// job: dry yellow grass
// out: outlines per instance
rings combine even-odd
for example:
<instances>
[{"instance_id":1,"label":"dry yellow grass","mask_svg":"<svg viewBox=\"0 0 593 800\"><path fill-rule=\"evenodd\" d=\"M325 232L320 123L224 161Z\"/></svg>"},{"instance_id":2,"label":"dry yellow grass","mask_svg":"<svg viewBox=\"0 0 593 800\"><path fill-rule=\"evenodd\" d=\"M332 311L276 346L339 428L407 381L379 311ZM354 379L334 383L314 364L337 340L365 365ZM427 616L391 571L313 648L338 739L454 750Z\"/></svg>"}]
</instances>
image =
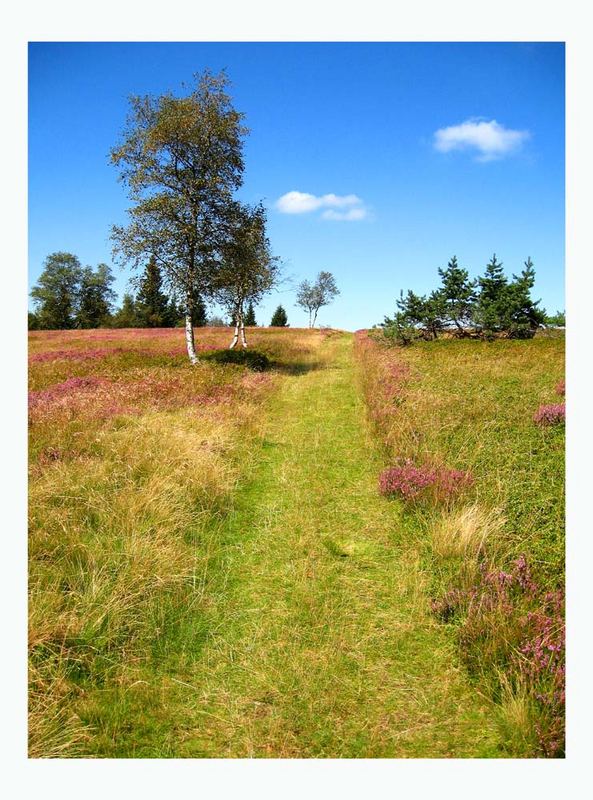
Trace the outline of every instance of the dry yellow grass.
<instances>
[{"instance_id":1,"label":"dry yellow grass","mask_svg":"<svg viewBox=\"0 0 593 800\"><path fill-rule=\"evenodd\" d=\"M51 387L40 414L31 422L29 580L30 708L29 731L31 757L69 756L88 751L89 730L74 710L90 687L132 686L152 659L161 658L192 605L210 603L204 592L204 577L217 548L208 531L213 522L230 509L237 481L248 472L251 445L260 427L263 399L273 389L275 379L250 373L243 367L203 364L192 370L180 359L134 366L145 385L163 387L145 395L133 414L95 412L106 404L94 389L68 406L61 395L53 398L51 386L69 376L74 364L86 376L107 375L124 391L130 380L130 363L121 353L72 362L66 358L33 362L30 375L32 386ZM259 336L271 356L296 364L306 349L317 347L324 337L314 332L291 337L287 330ZM97 347L91 332L50 333L33 335L37 354L46 349L64 353L64 339L81 350ZM141 336L143 346L158 350L164 336ZM209 332L221 344L227 331ZM191 650L191 634L179 633ZM188 656L181 646L175 656L182 659ZM160 402L159 391L168 397L168 403ZM184 336L176 330L165 339ZM228 388L225 394L216 393L219 386Z\"/></svg>"},{"instance_id":2,"label":"dry yellow grass","mask_svg":"<svg viewBox=\"0 0 593 800\"><path fill-rule=\"evenodd\" d=\"M438 518L431 530L433 551L441 558L452 558L475 559L484 552L486 544L490 542L495 542L504 525L504 520L499 509L486 510L476 503L456 509Z\"/></svg>"}]
</instances>

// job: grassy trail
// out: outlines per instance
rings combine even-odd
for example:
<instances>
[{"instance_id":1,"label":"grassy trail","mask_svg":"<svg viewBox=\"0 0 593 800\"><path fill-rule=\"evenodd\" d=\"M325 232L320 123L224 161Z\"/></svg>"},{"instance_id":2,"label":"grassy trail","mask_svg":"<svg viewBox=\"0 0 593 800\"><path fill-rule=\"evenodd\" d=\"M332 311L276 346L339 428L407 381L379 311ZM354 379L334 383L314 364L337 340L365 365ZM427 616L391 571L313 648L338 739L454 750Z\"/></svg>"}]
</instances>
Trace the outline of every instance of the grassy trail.
<instances>
[{"instance_id":1,"label":"grassy trail","mask_svg":"<svg viewBox=\"0 0 593 800\"><path fill-rule=\"evenodd\" d=\"M406 543L397 505L380 498L375 487L381 463L365 428L363 407L357 388L349 336L333 336L323 345L304 374L287 377L270 413L261 452L231 514L219 532L223 542L213 605L218 619L192 669L183 692L186 717L170 753L178 756L241 757L484 757L497 755L496 738L482 704L456 666L452 643L430 617L424 579L412 547Z\"/></svg>"}]
</instances>

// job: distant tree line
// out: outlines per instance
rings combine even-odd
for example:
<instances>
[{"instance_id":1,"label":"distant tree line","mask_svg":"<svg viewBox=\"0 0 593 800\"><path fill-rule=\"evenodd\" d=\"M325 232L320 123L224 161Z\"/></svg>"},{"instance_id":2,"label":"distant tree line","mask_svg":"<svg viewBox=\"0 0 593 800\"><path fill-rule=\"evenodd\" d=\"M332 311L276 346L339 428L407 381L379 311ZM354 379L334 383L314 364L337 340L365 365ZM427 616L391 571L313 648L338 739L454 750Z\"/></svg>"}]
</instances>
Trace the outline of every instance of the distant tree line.
<instances>
[{"instance_id":1,"label":"distant tree line","mask_svg":"<svg viewBox=\"0 0 593 800\"><path fill-rule=\"evenodd\" d=\"M68 252L58 252L49 255L44 262L44 268L37 283L30 292L36 307L35 312L29 312L29 329L79 329L115 327L120 328L149 328L172 327L183 324L185 309L172 297L168 297L162 288L162 279L159 267L153 259L149 261L139 281L136 295L129 291L124 294L121 307L115 309L115 292L111 289L114 277L109 265L101 264L94 270L90 267L81 267L78 257ZM200 297L194 297L192 308L192 321L195 326L207 325L206 307Z\"/></svg>"},{"instance_id":2,"label":"distant tree line","mask_svg":"<svg viewBox=\"0 0 593 800\"><path fill-rule=\"evenodd\" d=\"M438 270L442 285L427 295L419 295L409 289L404 296L403 290L396 303L397 311L393 317L385 317L381 327L386 337L400 344L408 344L418 339L436 339L445 332L456 336L492 339L501 336L512 338L532 338L539 326L559 324L551 320L565 320L559 311L556 317L548 317L544 309L539 308L540 300L534 301L531 297L531 291L534 285L535 273L533 262L528 258L521 273L509 279L504 273L502 264L494 254L486 266L484 274L475 279L470 279L468 271L460 266L455 255L445 267Z\"/></svg>"},{"instance_id":3,"label":"distant tree line","mask_svg":"<svg viewBox=\"0 0 593 800\"><path fill-rule=\"evenodd\" d=\"M65 251L49 254L44 263L44 268L37 283L31 292L37 310L28 313L28 330L102 328L147 328L182 327L185 323L186 307L164 291L161 271L156 260L151 258L137 282L137 291L124 293L120 307L115 308L115 294L111 287L114 279L111 267L102 263L94 270L90 267L82 267L77 256ZM196 292L192 298L190 314L193 327L213 326L224 327L236 325L232 312L228 321L217 315L208 316L206 303ZM286 310L280 304L273 314L270 325L280 327L288 327ZM248 301L242 324L247 327L257 327L254 302Z\"/></svg>"}]
</instances>

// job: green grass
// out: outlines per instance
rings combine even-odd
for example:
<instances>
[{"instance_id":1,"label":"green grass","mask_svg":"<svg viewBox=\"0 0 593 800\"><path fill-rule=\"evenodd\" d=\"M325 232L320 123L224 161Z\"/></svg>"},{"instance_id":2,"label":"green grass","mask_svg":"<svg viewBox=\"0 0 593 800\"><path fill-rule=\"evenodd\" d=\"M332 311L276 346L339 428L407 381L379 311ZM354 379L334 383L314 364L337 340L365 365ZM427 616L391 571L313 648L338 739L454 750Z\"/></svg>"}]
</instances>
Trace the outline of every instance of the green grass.
<instances>
[{"instance_id":1,"label":"green grass","mask_svg":"<svg viewBox=\"0 0 593 800\"><path fill-rule=\"evenodd\" d=\"M440 340L404 348L385 348L361 334L356 344L368 409L377 435L383 445L384 467L404 457L418 464L436 464L468 471L475 479L472 487L450 503L436 503L429 497L409 504L405 517L411 536L415 537L432 596L447 609L444 619L458 637L459 654L475 686L495 701L501 738L508 753L515 756L563 754L563 710L561 673L549 659L548 667L522 655L524 646L537 647L538 635L529 626L527 613L549 618L547 631L554 631L556 645L562 641L563 619L560 611L552 609L546 592L564 592L564 424L539 428L532 418L540 405L561 402L555 388L564 375L564 340L557 337L537 337L533 340L482 342L463 340ZM512 572L518 556L525 555L537 588L523 592L516 588L512 597L493 588L501 571Z\"/></svg>"},{"instance_id":2,"label":"green grass","mask_svg":"<svg viewBox=\"0 0 593 800\"><path fill-rule=\"evenodd\" d=\"M408 361L412 376L402 403L386 408L380 426L367 424L363 389L371 405L382 400L374 382L385 362L375 358L361 367L354 362L350 334L254 330L252 346L267 354L273 366L269 378L235 365L202 364L191 369L182 358L161 354L179 344L174 333L137 337L134 331L104 339L132 350L91 361L40 361L31 365L31 389L47 389L73 376L93 375L108 379L95 394L38 407L31 426L30 539L31 755L109 757L493 757L531 754L531 697L507 685L502 706L487 701L460 661L454 627L440 625L430 611L430 599L456 577L463 561L470 580L477 553L494 545L508 556L526 549L552 583L562 563L562 436L560 430L535 428L531 418L539 402L554 402L554 384L563 376L561 340L499 343L442 342L387 354ZM437 457L450 466L473 470L477 482L466 515L450 522L430 509L408 509L377 494L377 478L392 456ZM33 337L36 350L96 347L99 331ZM225 347L227 330L200 333L208 347ZM116 411L133 399L134 413ZM465 538L450 538L461 524Z\"/></svg>"},{"instance_id":3,"label":"green grass","mask_svg":"<svg viewBox=\"0 0 593 800\"><path fill-rule=\"evenodd\" d=\"M246 458L230 512L208 526L195 541L203 568L184 620L163 620L163 637L150 662L139 668L135 681L85 692L75 708L90 733L83 750L87 755L121 757L450 757L502 755L494 718L457 663L453 639L429 614L428 582L397 505L380 498L375 487L382 459L364 422L364 410L355 378L350 335L329 336L320 351L310 353L300 374L285 376L276 396L269 400L259 446Z\"/></svg>"}]
</instances>

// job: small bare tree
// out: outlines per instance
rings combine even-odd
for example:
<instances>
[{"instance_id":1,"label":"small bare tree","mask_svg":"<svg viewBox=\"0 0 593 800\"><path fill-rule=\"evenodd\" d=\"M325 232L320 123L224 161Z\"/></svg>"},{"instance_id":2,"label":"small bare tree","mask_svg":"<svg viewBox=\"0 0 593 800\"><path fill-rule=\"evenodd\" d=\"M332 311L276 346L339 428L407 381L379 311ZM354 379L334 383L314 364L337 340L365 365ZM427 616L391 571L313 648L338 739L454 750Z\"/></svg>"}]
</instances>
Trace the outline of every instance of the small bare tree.
<instances>
[{"instance_id":1,"label":"small bare tree","mask_svg":"<svg viewBox=\"0 0 593 800\"><path fill-rule=\"evenodd\" d=\"M234 336L229 349L236 347L240 337L242 347L247 348L245 332L245 306L248 302L257 304L276 284L279 278L280 267L278 258L271 255L270 244L265 232L266 226L266 212L261 203L255 206L246 205L235 202L228 209L226 238L221 250L221 266L218 274L214 297L229 313L235 324Z\"/></svg>"},{"instance_id":2,"label":"small bare tree","mask_svg":"<svg viewBox=\"0 0 593 800\"><path fill-rule=\"evenodd\" d=\"M332 302L335 297L340 294L332 274L326 271L320 271L314 284L312 284L306 279L299 284L297 292L297 304L307 311L309 316L309 328L314 327L316 323L318 312L321 307L327 305Z\"/></svg>"}]
</instances>

